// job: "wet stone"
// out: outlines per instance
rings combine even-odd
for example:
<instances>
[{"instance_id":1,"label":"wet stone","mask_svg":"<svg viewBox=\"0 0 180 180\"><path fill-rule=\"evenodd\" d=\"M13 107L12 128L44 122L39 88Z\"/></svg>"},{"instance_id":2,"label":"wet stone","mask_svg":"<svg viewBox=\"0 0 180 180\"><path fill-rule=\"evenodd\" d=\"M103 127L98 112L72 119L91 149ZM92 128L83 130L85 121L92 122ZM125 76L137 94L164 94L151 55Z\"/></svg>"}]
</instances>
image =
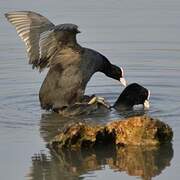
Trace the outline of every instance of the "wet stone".
<instances>
[{"instance_id":1,"label":"wet stone","mask_svg":"<svg viewBox=\"0 0 180 180\"><path fill-rule=\"evenodd\" d=\"M171 128L165 123L157 119L146 116L137 116L131 117L126 119L118 120L108 123L104 125L94 125L87 123L83 122L79 122L74 124L70 124L65 130L54 137L49 144L49 147L56 150L61 149L85 149L94 148L102 146L106 147L107 145L111 145L115 147L119 147L127 145L151 146L155 146L166 143L171 142L173 136L173 132Z\"/></svg>"}]
</instances>

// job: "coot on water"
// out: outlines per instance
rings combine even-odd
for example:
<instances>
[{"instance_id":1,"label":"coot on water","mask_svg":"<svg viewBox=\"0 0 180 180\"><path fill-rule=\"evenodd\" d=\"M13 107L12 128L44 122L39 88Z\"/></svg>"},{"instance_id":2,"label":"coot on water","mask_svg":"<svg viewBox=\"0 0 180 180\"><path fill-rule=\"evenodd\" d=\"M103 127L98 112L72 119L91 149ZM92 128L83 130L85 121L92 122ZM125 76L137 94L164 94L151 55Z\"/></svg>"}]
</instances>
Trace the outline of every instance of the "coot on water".
<instances>
[{"instance_id":1,"label":"coot on water","mask_svg":"<svg viewBox=\"0 0 180 180\"><path fill-rule=\"evenodd\" d=\"M119 81L126 87L126 83L124 76L123 69L111 64L109 60L104 56L98 52L94 50L82 47L77 43L76 38L76 34L80 32L77 25L71 24L67 24L55 25L43 16L37 13L29 11L13 11L15 12L10 12L5 15L9 22L14 25L18 34L24 42L25 42L29 59L29 64L32 64L33 68L37 68L41 72L44 68L48 67L50 68L44 81L40 89L39 96L40 102L42 108L47 110L52 109L63 109L78 102L82 102L86 86L92 75L97 72L101 72L111 78L115 79Z\"/></svg>"}]
</instances>

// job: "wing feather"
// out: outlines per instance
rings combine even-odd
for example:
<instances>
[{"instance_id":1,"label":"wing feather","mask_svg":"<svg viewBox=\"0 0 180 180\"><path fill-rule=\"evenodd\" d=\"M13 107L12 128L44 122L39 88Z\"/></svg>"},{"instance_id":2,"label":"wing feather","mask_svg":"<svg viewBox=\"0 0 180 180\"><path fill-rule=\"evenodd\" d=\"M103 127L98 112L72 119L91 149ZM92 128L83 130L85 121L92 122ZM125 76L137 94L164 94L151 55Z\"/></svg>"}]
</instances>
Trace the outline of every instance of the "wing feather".
<instances>
[{"instance_id":1,"label":"wing feather","mask_svg":"<svg viewBox=\"0 0 180 180\"><path fill-rule=\"evenodd\" d=\"M27 47L27 51L29 58L29 63L34 65L33 66L35 68L39 61L39 44L40 34L45 31L49 30L49 29L54 27L54 24L49 21L48 19L37 13L29 11L15 11L5 14L5 15L9 22L13 24L15 27L18 34L25 43Z\"/></svg>"},{"instance_id":2,"label":"wing feather","mask_svg":"<svg viewBox=\"0 0 180 180\"><path fill-rule=\"evenodd\" d=\"M76 34L79 33L78 28L78 26L73 24L64 24L58 25L56 26L43 16L37 13L30 11L16 11L5 14L6 17L9 21L11 23L15 26L17 32L26 45L29 59L29 63L33 65L33 67L39 68L40 72L43 68L47 67L52 64L53 59L54 57L57 53L59 51L63 48L68 47L66 46L73 48L77 46L79 46L76 41Z\"/></svg>"}]
</instances>

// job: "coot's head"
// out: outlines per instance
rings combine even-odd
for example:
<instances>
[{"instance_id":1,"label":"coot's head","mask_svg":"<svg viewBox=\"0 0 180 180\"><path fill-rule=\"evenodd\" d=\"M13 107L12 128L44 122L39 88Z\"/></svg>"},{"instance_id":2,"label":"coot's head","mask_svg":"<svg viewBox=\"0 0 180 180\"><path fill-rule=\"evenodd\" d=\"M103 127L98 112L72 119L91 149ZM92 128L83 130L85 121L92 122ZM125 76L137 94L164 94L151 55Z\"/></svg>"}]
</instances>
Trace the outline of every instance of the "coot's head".
<instances>
[{"instance_id":1,"label":"coot's head","mask_svg":"<svg viewBox=\"0 0 180 180\"><path fill-rule=\"evenodd\" d=\"M136 83L131 83L133 84L128 85L120 95L117 101L115 102L114 107L116 109L129 109L133 108L134 105L138 105L142 104L146 110L147 109L149 108L149 103L150 91L142 86Z\"/></svg>"},{"instance_id":2,"label":"coot's head","mask_svg":"<svg viewBox=\"0 0 180 180\"><path fill-rule=\"evenodd\" d=\"M102 61L102 63L100 67L100 71L102 72L109 77L110 77L119 81L120 81L120 83L124 86L128 85L127 84L127 83L124 77L124 71L122 67L119 67L115 65L110 63L110 62L105 56L101 55Z\"/></svg>"},{"instance_id":3,"label":"coot's head","mask_svg":"<svg viewBox=\"0 0 180 180\"><path fill-rule=\"evenodd\" d=\"M124 69L121 67L119 67L115 65L111 64L111 66L109 66L109 71L108 72L110 77L111 77L119 81L120 81L121 84L126 87L127 83L124 77Z\"/></svg>"},{"instance_id":4,"label":"coot's head","mask_svg":"<svg viewBox=\"0 0 180 180\"><path fill-rule=\"evenodd\" d=\"M121 84L126 87L127 83L124 77L124 71L122 67L119 67L115 65L111 64L111 66L110 64L106 70L106 75L110 77L119 81L120 81Z\"/></svg>"}]
</instances>

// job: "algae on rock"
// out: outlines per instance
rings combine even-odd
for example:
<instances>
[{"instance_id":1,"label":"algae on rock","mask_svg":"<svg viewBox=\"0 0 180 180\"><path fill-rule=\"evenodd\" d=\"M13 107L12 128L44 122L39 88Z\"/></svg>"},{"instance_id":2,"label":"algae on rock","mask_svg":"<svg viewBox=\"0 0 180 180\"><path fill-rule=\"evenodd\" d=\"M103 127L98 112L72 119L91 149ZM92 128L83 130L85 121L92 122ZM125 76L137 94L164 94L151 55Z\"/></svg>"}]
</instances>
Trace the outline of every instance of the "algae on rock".
<instances>
[{"instance_id":1,"label":"algae on rock","mask_svg":"<svg viewBox=\"0 0 180 180\"><path fill-rule=\"evenodd\" d=\"M87 123L83 123L81 122L69 125L65 130L65 131L57 135L49 144L54 149L60 148L81 149L106 145L111 144L115 146L133 145L150 146L155 145L159 145L163 143L169 142L172 140L173 134L172 129L166 124L158 119L154 119L148 116L137 116L131 117L126 119L114 121L106 124L107 125L91 125Z\"/></svg>"}]
</instances>

